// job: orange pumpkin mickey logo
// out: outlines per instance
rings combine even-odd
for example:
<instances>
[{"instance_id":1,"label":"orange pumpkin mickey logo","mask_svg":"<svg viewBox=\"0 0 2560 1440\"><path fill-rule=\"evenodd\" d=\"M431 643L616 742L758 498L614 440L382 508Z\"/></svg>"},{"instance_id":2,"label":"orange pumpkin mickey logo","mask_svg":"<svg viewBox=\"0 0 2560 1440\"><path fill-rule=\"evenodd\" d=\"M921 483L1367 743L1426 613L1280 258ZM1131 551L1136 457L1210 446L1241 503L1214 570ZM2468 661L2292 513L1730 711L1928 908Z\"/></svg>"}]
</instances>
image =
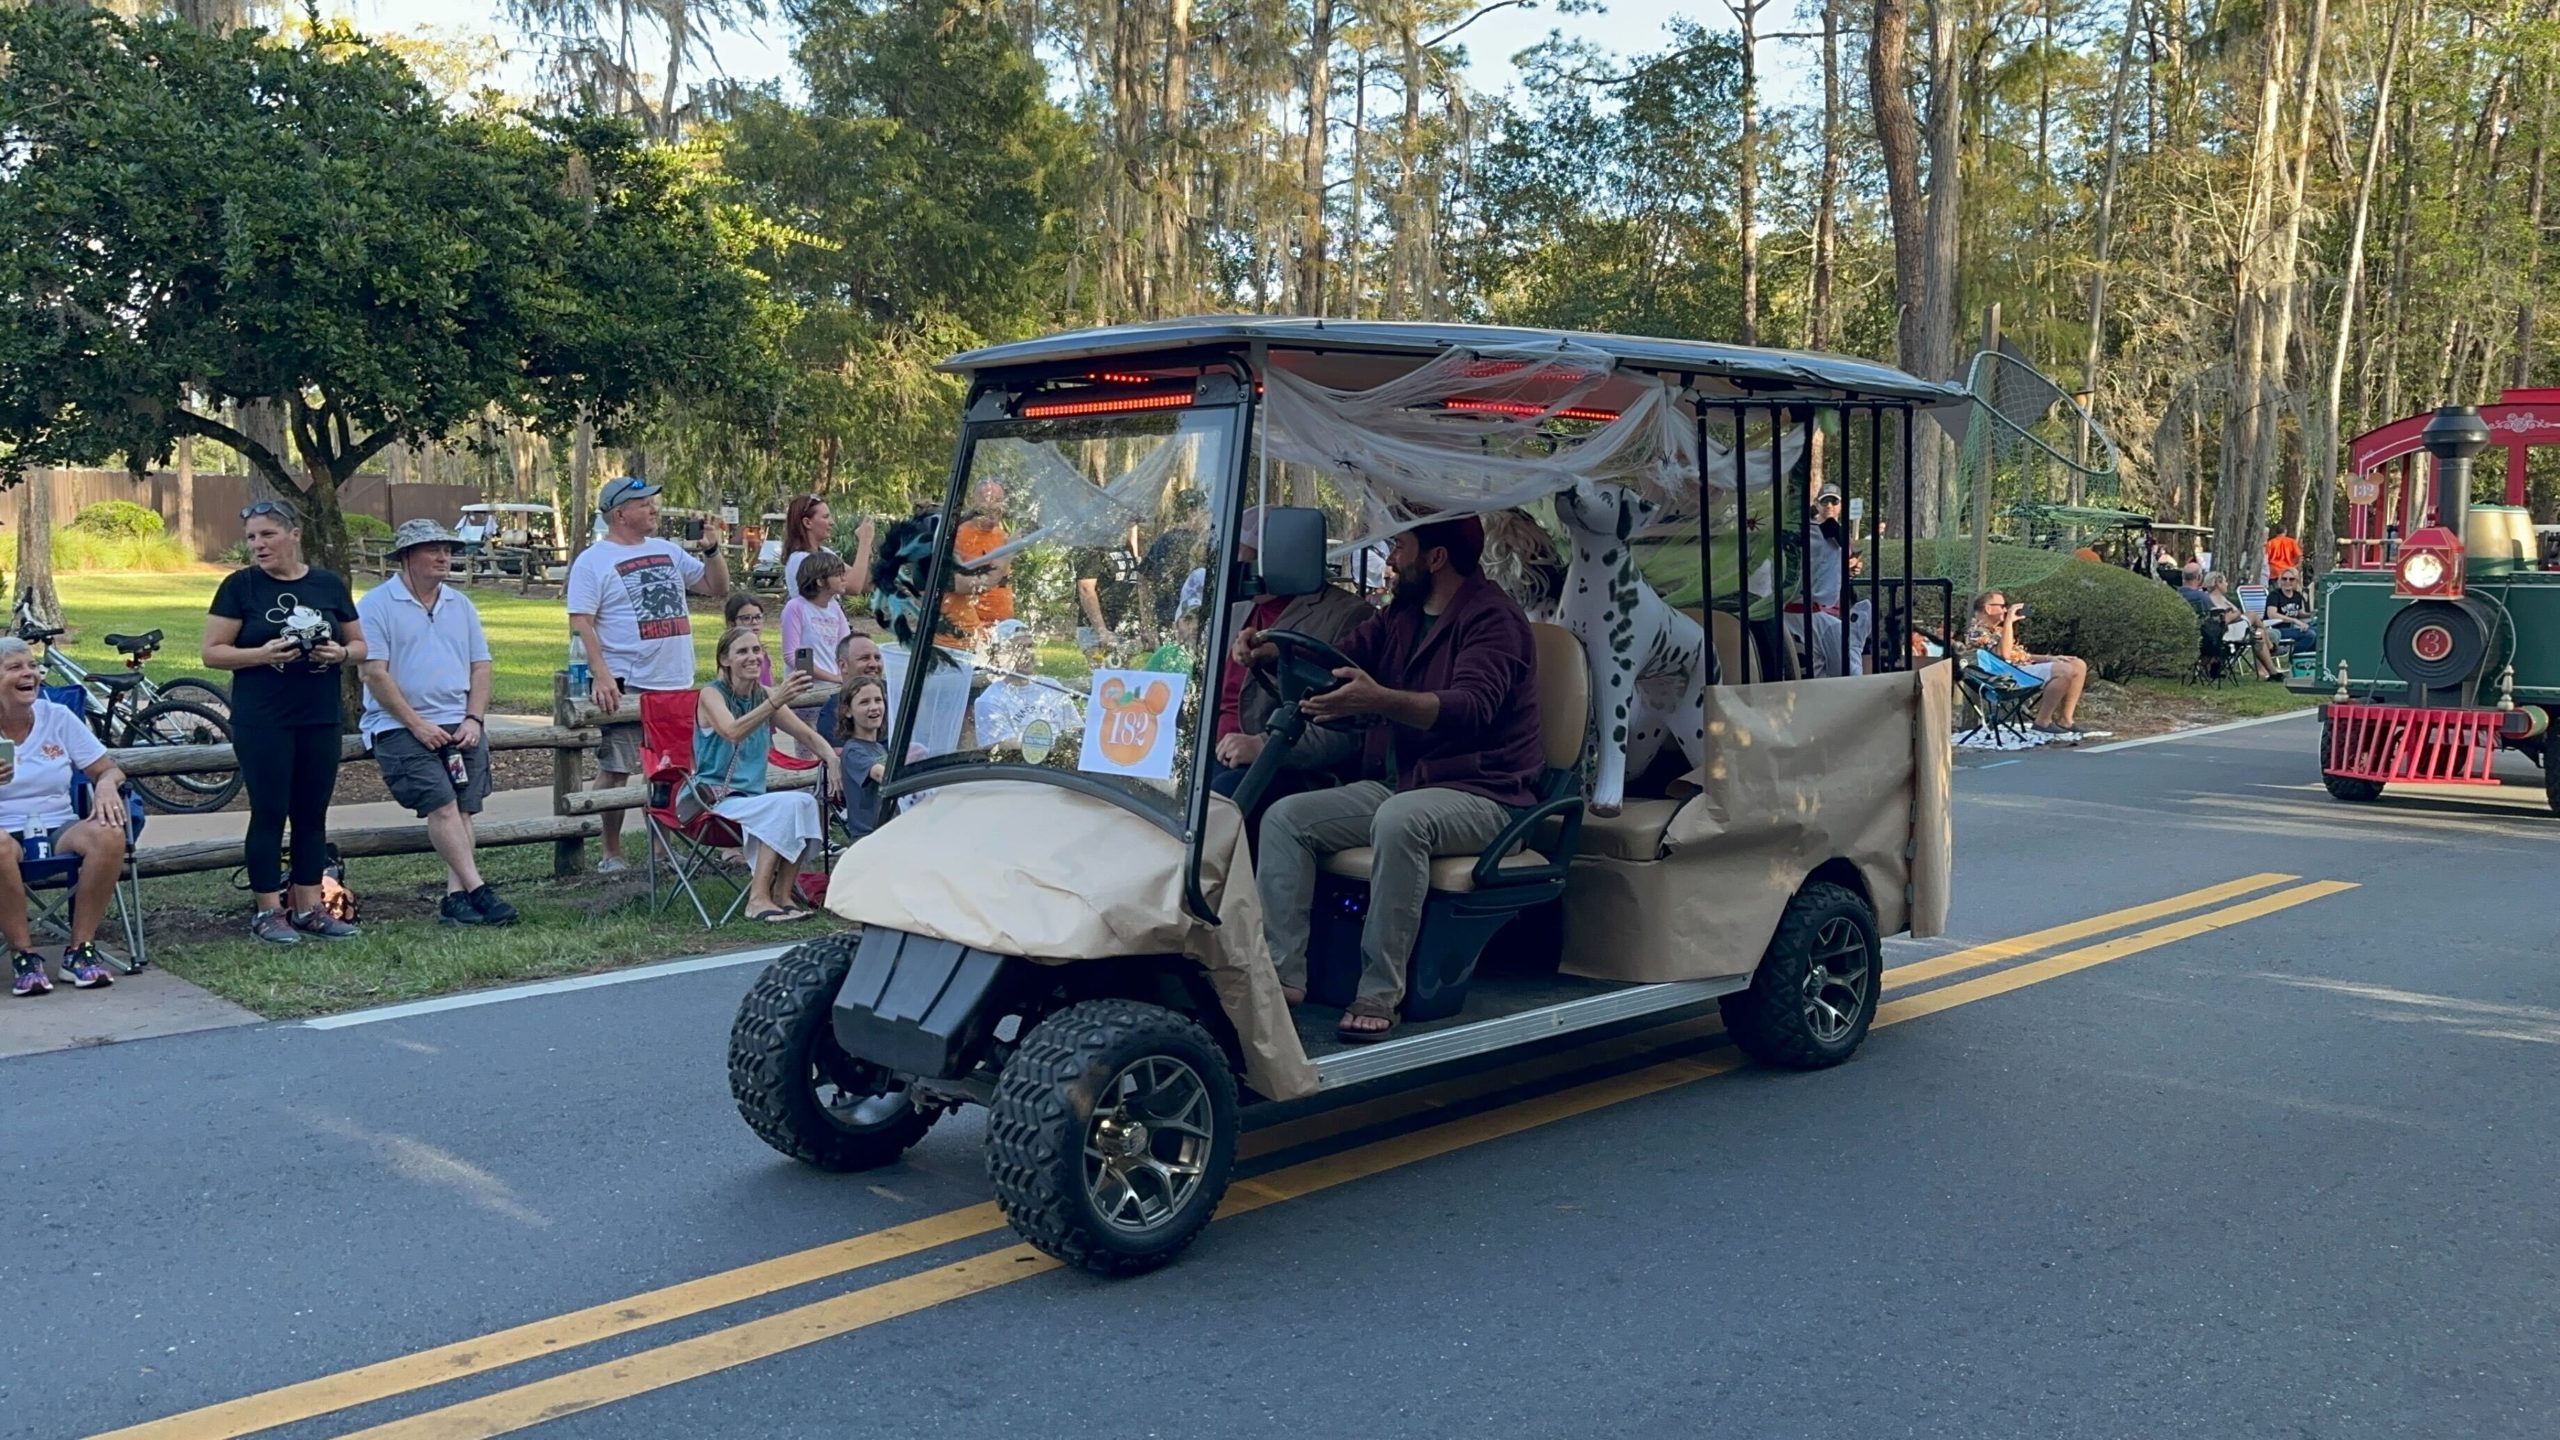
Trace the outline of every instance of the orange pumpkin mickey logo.
<instances>
[{"instance_id":1,"label":"orange pumpkin mickey logo","mask_svg":"<svg viewBox=\"0 0 2560 1440\"><path fill-rule=\"evenodd\" d=\"M1099 744L1105 756L1118 765L1135 766L1143 762L1156 746L1163 716L1172 696L1169 687L1161 681L1150 683L1141 690L1112 677L1103 684L1101 695L1103 711Z\"/></svg>"}]
</instances>

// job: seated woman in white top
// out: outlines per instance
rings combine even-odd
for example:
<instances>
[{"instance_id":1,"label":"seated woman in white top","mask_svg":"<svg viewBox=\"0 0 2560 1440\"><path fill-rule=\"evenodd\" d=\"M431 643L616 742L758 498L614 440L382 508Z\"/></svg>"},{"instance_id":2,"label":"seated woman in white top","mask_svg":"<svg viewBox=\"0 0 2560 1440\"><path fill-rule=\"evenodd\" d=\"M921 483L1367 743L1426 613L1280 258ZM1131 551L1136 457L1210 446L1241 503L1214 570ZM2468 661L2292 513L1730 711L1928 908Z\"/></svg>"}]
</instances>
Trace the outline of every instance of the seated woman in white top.
<instances>
[{"instance_id":1,"label":"seated woman in white top","mask_svg":"<svg viewBox=\"0 0 2560 1440\"><path fill-rule=\"evenodd\" d=\"M807 673L790 671L770 690L759 679L765 656L756 632L739 627L723 634L715 654L715 678L700 691L695 738L694 783L705 786L704 798L719 797L709 808L738 824L752 869L746 912L749 918L776 924L804 919L815 913L792 902L799 868L824 835L820 797L808 791L767 792L774 730L779 729L799 741L806 753L823 758L827 793L842 793L837 753L789 707L817 684Z\"/></svg>"},{"instance_id":2,"label":"seated woman in white top","mask_svg":"<svg viewBox=\"0 0 2560 1440\"><path fill-rule=\"evenodd\" d=\"M12 994L21 998L52 992L46 959L36 951L20 862L32 856L77 854L83 860L73 899L69 941L60 959L61 975L78 989L110 985L113 979L94 942L125 861L127 814L121 792L125 777L80 715L41 697L42 672L30 645L14 636L0 638L0 737L10 749L0 763L0 896L0 933L12 951ZM95 787L85 818L73 808L72 789L75 773L88 774Z\"/></svg>"}]
</instances>

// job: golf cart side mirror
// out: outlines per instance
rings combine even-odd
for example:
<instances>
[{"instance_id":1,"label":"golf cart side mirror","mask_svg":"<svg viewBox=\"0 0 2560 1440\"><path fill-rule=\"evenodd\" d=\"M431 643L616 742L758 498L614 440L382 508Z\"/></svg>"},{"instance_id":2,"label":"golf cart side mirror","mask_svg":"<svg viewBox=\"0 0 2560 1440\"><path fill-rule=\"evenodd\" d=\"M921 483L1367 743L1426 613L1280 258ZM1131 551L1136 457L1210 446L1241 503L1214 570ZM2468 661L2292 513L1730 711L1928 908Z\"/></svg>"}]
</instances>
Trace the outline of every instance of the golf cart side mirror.
<instances>
[{"instance_id":1,"label":"golf cart side mirror","mask_svg":"<svg viewBox=\"0 0 2560 1440\"><path fill-rule=\"evenodd\" d=\"M1263 594L1292 597L1318 593L1326 586L1326 545L1325 516L1321 510L1304 507L1270 507L1263 513L1261 543L1258 549Z\"/></svg>"}]
</instances>

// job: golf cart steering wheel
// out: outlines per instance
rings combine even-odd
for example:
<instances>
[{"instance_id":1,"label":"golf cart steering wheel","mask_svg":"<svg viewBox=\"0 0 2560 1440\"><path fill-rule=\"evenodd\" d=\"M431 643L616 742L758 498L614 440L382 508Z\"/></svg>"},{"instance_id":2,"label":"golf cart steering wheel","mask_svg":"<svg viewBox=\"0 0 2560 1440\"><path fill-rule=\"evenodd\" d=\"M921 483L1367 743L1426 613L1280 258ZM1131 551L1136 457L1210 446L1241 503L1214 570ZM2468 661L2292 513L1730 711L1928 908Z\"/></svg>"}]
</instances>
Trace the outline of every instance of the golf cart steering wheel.
<instances>
[{"instance_id":1,"label":"golf cart steering wheel","mask_svg":"<svg viewBox=\"0 0 2560 1440\"><path fill-rule=\"evenodd\" d=\"M1272 679L1283 703L1294 703L1338 688L1344 683L1333 674L1337 669L1356 668L1355 663L1335 646L1299 631L1277 629L1262 632L1259 639L1277 648L1278 656L1257 662L1255 668ZM1369 715L1326 720L1309 717L1309 723L1345 730L1366 728L1377 723L1380 717Z\"/></svg>"}]
</instances>

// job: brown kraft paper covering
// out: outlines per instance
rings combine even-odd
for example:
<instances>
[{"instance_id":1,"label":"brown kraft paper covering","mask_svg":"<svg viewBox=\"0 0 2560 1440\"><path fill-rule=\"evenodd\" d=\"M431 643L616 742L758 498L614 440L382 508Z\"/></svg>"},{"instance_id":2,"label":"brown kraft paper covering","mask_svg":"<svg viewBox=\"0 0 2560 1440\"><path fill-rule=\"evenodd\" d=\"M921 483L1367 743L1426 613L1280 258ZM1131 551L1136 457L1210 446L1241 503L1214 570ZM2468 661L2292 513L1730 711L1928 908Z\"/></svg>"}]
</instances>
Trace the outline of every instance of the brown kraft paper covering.
<instances>
[{"instance_id":1,"label":"brown kraft paper covering","mask_svg":"<svg viewBox=\"0 0 2560 1440\"><path fill-rule=\"evenodd\" d=\"M1198 924L1183 908L1184 846L1157 826L1107 802L1038 783L985 780L927 791L924 803L896 816L844 854L829 884L827 907L846 921L935 936L994 953L1053 963L1126 955L1183 954L1200 962L1246 1051L1246 1083L1269 1099L1294 1099L1316 1091L1316 1075L1297 1038L1271 960L1238 810L1222 796L1212 798L1203 852L1202 889L1221 919L1217 927Z\"/></svg>"},{"instance_id":2,"label":"brown kraft paper covering","mask_svg":"<svg viewBox=\"0 0 2560 1440\"><path fill-rule=\"evenodd\" d=\"M1707 697L1706 762L1683 783L1696 792L1669 820L1660 861L1645 863L1582 858L1575 866L1566 899L1564 971L1592 978L1648 982L1718 978L1746 974L1755 968L1787 902L1813 870L1834 856L1849 859L1867 883L1883 933L1937 934L1945 920L1951 838L1948 813L1950 690L1943 666L1915 672L1711 688Z\"/></svg>"}]
</instances>

